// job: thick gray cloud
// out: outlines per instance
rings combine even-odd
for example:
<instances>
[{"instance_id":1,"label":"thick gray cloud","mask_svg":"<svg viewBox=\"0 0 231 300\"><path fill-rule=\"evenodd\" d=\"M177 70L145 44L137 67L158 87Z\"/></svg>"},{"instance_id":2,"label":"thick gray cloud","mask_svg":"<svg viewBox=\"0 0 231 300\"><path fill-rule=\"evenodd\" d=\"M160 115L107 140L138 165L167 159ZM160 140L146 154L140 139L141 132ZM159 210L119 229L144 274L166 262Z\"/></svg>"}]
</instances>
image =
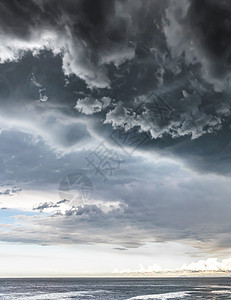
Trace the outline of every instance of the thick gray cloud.
<instances>
[{"instance_id":1,"label":"thick gray cloud","mask_svg":"<svg viewBox=\"0 0 231 300\"><path fill-rule=\"evenodd\" d=\"M122 170L113 176L108 183L103 184L99 177L95 176L90 177L95 186L92 199L87 200L85 204L74 206L64 200L51 203L46 200L33 209L46 212L46 215L41 214L36 217L19 216L20 230L11 225L7 234L2 233L1 240L8 241L45 244L100 243L115 244L130 248L137 247L149 242L177 241L183 243L189 244L208 252L213 251L219 252L226 251L230 248L229 230L230 226L230 179L222 176L200 175L193 173L176 163L164 161L154 162L142 160L138 156L136 160L132 159L126 163ZM41 173L44 181L59 179L60 174L50 178L51 174ZM61 205L66 205L62 210ZM47 215L50 210L51 216ZM62 159L60 165L64 164Z\"/></svg>"},{"instance_id":2,"label":"thick gray cloud","mask_svg":"<svg viewBox=\"0 0 231 300\"><path fill-rule=\"evenodd\" d=\"M64 243L98 243L117 244L126 247L137 247L148 242L153 242L176 241L190 244L204 251L216 251L218 256L220 251L230 249L229 227L230 229L230 218L229 214L230 206L229 202L230 194L226 184L216 178L205 181L201 184L198 179L194 178L191 182L189 177L185 182L180 181L178 185L173 186L170 179L167 183L153 182L154 187L152 188L146 184L144 190L144 183L136 184L137 188L132 184L123 189L122 199L126 200L126 204L106 212L95 205L87 205L68 210L63 214L56 214L50 217L20 217L22 224L20 231L12 225L7 235L1 234L1 240L24 242L26 236L26 241L29 242L60 244ZM27 225L30 224L37 228L36 232ZM218 191L217 186L219 180L219 189L223 190L222 192ZM208 197L208 191L212 192Z\"/></svg>"}]
</instances>

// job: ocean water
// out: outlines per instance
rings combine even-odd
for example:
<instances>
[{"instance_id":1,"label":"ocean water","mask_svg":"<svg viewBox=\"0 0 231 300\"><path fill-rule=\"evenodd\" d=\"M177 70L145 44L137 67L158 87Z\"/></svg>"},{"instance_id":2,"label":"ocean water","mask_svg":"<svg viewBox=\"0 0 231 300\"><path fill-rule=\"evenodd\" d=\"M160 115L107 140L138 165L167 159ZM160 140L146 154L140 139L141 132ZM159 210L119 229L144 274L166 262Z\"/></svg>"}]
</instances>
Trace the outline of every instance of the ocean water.
<instances>
[{"instance_id":1,"label":"ocean water","mask_svg":"<svg viewBox=\"0 0 231 300\"><path fill-rule=\"evenodd\" d=\"M38 300L49 299L53 300L68 299L91 300L95 299L104 300L136 300L143 299L143 300L154 299L231 299L231 278L194 278L152 279L99 279L86 278L82 279L0 279L0 299L12 300L16 299L23 300Z\"/></svg>"}]
</instances>

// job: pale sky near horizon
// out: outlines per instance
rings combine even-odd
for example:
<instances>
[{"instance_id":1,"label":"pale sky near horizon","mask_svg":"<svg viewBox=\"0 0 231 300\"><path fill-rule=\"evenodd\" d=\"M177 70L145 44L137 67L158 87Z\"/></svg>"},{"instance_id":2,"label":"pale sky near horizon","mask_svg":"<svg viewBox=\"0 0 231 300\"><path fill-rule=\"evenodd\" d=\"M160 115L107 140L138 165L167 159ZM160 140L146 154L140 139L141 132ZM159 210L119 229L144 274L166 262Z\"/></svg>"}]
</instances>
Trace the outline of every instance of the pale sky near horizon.
<instances>
[{"instance_id":1,"label":"pale sky near horizon","mask_svg":"<svg viewBox=\"0 0 231 300\"><path fill-rule=\"evenodd\" d=\"M0 1L0 241L0 277L73 276L139 276L230 275L231 269L231 200L231 41L231 5L229 1L169 0L82 0Z\"/></svg>"}]
</instances>

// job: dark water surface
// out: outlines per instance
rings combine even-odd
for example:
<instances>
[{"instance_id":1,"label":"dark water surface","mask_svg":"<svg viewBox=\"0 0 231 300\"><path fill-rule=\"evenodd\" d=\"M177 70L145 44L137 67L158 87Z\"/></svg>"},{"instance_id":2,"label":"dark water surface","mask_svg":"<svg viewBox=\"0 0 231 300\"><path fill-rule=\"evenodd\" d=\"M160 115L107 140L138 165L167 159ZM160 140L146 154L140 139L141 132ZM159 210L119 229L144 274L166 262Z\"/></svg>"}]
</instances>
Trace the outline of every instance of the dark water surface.
<instances>
[{"instance_id":1,"label":"dark water surface","mask_svg":"<svg viewBox=\"0 0 231 300\"><path fill-rule=\"evenodd\" d=\"M161 299L231 299L231 278L194 278L148 279L99 279L85 278L83 279L0 279L0 299L12 300L17 299L21 300L24 299L53 299L57 300L62 299L70 299L91 300L95 299L104 300L116 300Z\"/></svg>"}]
</instances>

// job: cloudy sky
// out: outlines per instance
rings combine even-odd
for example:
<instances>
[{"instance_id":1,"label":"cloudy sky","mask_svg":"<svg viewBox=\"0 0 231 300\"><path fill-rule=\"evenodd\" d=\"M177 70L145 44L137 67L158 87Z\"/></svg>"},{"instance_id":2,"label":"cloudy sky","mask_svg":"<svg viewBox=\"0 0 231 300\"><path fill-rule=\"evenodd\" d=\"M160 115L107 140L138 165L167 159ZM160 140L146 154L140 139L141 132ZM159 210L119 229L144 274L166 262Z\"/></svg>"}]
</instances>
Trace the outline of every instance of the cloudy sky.
<instances>
[{"instance_id":1,"label":"cloudy sky","mask_svg":"<svg viewBox=\"0 0 231 300\"><path fill-rule=\"evenodd\" d=\"M0 0L0 230L0 276L84 276L109 275L113 276L144 275L230 274L231 270L231 81L231 2L226 0L52 0Z\"/></svg>"}]
</instances>

